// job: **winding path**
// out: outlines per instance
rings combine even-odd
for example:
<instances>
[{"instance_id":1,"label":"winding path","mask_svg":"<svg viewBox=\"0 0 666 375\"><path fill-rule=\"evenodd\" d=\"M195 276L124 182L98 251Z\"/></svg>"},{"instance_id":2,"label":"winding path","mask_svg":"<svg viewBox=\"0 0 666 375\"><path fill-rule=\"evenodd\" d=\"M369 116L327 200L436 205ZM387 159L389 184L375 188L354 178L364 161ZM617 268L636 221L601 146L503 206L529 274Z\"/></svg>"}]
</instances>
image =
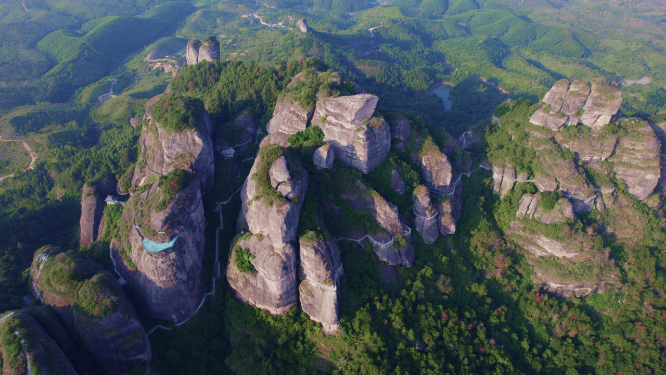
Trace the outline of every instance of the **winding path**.
<instances>
[{"instance_id":1,"label":"winding path","mask_svg":"<svg viewBox=\"0 0 666 375\"><path fill-rule=\"evenodd\" d=\"M26 6L25 1L26 0L22 0L22 6L25 11L31 13L42 15L45 14L42 12L38 12L29 10Z\"/></svg>"},{"instance_id":2,"label":"winding path","mask_svg":"<svg viewBox=\"0 0 666 375\"><path fill-rule=\"evenodd\" d=\"M373 31L378 28L382 26L380 25L378 26L372 27L367 30L370 32L370 37L373 38L374 36L374 35Z\"/></svg>"},{"instance_id":3,"label":"winding path","mask_svg":"<svg viewBox=\"0 0 666 375\"><path fill-rule=\"evenodd\" d=\"M26 170L31 169L34 167L35 162L37 158L37 154L33 151L25 141L21 140L6 140L1 137L3 136L0 136L0 141L7 142L22 142L23 147L25 148L29 155L31 159L30 163ZM6 178L14 177L14 173L10 175L2 176L0 177L0 181L1 181Z\"/></svg>"}]
</instances>

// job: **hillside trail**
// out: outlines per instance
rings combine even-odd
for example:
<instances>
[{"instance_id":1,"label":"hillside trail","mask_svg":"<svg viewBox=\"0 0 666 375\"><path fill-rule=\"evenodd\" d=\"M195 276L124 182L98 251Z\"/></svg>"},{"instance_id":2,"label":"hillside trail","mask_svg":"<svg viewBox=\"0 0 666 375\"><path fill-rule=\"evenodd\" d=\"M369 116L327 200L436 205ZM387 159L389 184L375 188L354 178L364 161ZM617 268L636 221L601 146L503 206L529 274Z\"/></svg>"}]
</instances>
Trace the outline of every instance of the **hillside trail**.
<instances>
[{"instance_id":1,"label":"hillside trail","mask_svg":"<svg viewBox=\"0 0 666 375\"><path fill-rule=\"evenodd\" d=\"M45 14L42 12L38 12L30 10L26 7L25 0L22 0L22 6L25 11L31 13L42 15Z\"/></svg>"},{"instance_id":2,"label":"hillside trail","mask_svg":"<svg viewBox=\"0 0 666 375\"><path fill-rule=\"evenodd\" d=\"M23 147L25 148L29 155L31 159L30 163L26 170L31 169L34 167L35 162L37 158L37 153L36 153L31 149L27 143L27 142L21 140ZM0 141L7 142L19 142L19 140L6 140L1 137L3 136L0 136ZM0 176L0 181L6 178L14 177L14 173L10 175L4 176Z\"/></svg>"},{"instance_id":3,"label":"hillside trail","mask_svg":"<svg viewBox=\"0 0 666 375\"><path fill-rule=\"evenodd\" d=\"M379 26L375 26L375 27L368 28L368 30L370 33L370 37L373 38L374 36L374 35L373 31L378 28L382 26L380 24Z\"/></svg>"}]
</instances>

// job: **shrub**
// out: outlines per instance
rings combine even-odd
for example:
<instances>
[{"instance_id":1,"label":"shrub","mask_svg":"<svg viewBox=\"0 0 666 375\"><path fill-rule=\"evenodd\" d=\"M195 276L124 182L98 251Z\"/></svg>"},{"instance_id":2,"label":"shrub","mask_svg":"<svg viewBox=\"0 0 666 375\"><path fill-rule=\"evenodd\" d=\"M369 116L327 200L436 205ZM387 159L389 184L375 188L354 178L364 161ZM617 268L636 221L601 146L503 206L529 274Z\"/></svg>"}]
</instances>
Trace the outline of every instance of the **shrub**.
<instances>
[{"instance_id":1,"label":"shrub","mask_svg":"<svg viewBox=\"0 0 666 375\"><path fill-rule=\"evenodd\" d=\"M547 212L552 210L555 206L557 203L559 198L559 194L555 192L544 192L540 194L542 194L542 198L539 202L539 207L543 208L543 210Z\"/></svg>"},{"instance_id":2,"label":"shrub","mask_svg":"<svg viewBox=\"0 0 666 375\"><path fill-rule=\"evenodd\" d=\"M269 175L269 171L274 161L284 155L284 150L280 145L271 144L260 149L259 154L259 162L256 173L251 177L256 181L258 194L254 199L264 199L264 203L270 206L276 201L282 201L284 200L279 194L277 190L272 187Z\"/></svg>"},{"instance_id":3,"label":"shrub","mask_svg":"<svg viewBox=\"0 0 666 375\"><path fill-rule=\"evenodd\" d=\"M310 126L304 131L298 132L288 137L288 141L291 146L296 148L305 147L321 147L324 143L324 134L321 128L316 126Z\"/></svg>"},{"instance_id":4,"label":"shrub","mask_svg":"<svg viewBox=\"0 0 666 375\"><path fill-rule=\"evenodd\" d=\"M181 96L166 95L158 100L153 106L151 115L160 126L168 132L179 132L188 129L196 129L199 125L204 113L204 107L203 102L199 99Z\"/></svg>"},{"instance_id":5,"label":"shrub","mask_svg":"<svg viewBox=\"0 0 666 375\"><path fill-rule=\"evenodd\" d=\"M182 169L175 169L165 176L161 176L158 185L162 194L161 195L161 199L154 207L156 212L162 211L168 207L171 204L177 193L185 189L194 178L194 174Z\"/></svg>"},{"instance_id":6,"label":"shrub","mask_svg":"<svg viewBox=\"0 0 666 375\"><path fill-rule=\"evenodd\" d=\"M254 255L250 254L249 250L241 248L238 244L234 248L234 264L239 271L246 273L256 273L256 269L250 260L256 259Z\"/></svg>"}]
</instances>

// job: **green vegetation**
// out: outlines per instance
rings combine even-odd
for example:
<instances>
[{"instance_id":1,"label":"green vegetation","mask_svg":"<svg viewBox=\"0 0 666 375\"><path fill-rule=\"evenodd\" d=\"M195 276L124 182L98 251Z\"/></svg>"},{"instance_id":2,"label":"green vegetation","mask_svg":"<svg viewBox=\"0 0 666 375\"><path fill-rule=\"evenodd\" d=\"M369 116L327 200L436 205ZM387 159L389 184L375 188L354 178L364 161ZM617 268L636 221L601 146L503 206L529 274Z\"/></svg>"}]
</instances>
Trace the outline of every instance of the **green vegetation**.
<instances>
[{"instance_id":1,"label":"green vegetation","mask_svg":"<svg viewBox=\"0 0 666 375\"><path fill-rule=\"evenodd\" d=\"M258 157L260 159L256 169L256 173L252 175L252 179L256 181L257 191L258 195L252 198L255 200L261 200L270 207L275 203L285 202L284 198L281 197L276 189L272 187L269 174L269 171L274 161L286 154L284 150L280 145L271 144L260 149Z\"/></svg>"},{"instance_id":2,"label":"green vegetation","mask_svg":"<svg viewBox=\"0 0 666 375\"><path fill-rule=\"evenodd\" d=\"M105 318L115 313L120 291L116 290L118 287L116 282L109 273L99 273L90 279L86 280L78 291L78 297L75 307L79 313L91 318Z\"/></svg>"},{"instance_id":3,"label":"green vegetation","mask_svg":"<svg viewBox=\"0 0 666 375\"><path fill-rule=\"evenodd\" d=\"M233 253L234 253L234 264L239 271L247 273L256 273L256 270L254 266L251 261L256 257L248 252L249 251L240 247L239 245L235 245Z\"/></svg>"},{"instance_id":4,"label":"green vegetation","mask_svg":"<svg viewBox=\"0 0 666 375\"><path fill-rule=\"evenodd\" d=\"M539 207L540 207L546 212L553 210L559 199L561 195L556 192L544 192L542 193L541 194L541 199L539 202Z\"/></svg>"},{"instance_id":5,"label":"green vegetation","mask_svg":"<svg viewBox=\"0 0 666 375\"><path fill-rule=\"evenodd\" d=\"M192 130L196 130L199 126L202 120L204 113L204 106L200 99L178 96L166 95L154 103L151 114L156 122L160 124L163 129L168 132L179 132L187 129Z\"/></svg>"},{"instance_id":6,"label":"green vegetation","mask_svg":"<svg viewBox=\"0 0 666 375\"><path fill-rule=\"evenodd\" d=\"M324 145L324 134L320 127L316 126L309 126L305 131L299 132L289 136L288 140L290 147L299 148L306 147L310 147L317 148Z\"/></svg>"},{"instance_id":7,"label":"green vegetation","mask_svg":"<svg viewBox=\"0 0 666 375\"><path fill-rule=\"evenodd\" d=\"M161 212L173 203L175 196L186 188L195 178L193 173L180 169L174 169L165 176L161 176L158 185L160 189L161 195L159 202L154 206L155 212Z\"/></svg>"}]
</instances>

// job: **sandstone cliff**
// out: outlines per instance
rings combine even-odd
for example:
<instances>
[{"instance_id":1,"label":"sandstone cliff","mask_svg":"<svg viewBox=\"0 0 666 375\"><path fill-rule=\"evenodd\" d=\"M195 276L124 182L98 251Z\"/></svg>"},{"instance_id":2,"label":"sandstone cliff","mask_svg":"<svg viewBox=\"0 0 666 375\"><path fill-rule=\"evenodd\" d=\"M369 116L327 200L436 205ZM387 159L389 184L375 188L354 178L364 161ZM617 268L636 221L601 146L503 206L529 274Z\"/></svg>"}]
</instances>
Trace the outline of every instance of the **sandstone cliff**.
<instances>
[{"instance_id":1,"label":"sandstone cliff","mask_svg":"<svg viewBox=\"0 0 666 375\"><path fill-rule=\"evenodd\" d=\"M111 374L123 374L138 365L149 363L151 358L150 348L147 336L131 304L119 284L109 273L102 271L98 264L76 253L61 253L55 248L42 248L37 251L30 270L33 293L41 302L54 309L66 326L77 334L85 349L90 352L103 369Z\"/></svg>"},{"instance_id":2,"label":"sandstone cliff","mask_svg":"<svg viewBox=\"0 0 666 375\"><path fill-rule=\"evenodd\" d=\"M292 101L292 96L289 94L285 94L279 98L275 106L273 116L267 125L269 133L275 133L294 134L300 131L305 131L306 128L314 113L314 108L301 103L300 101Z\"/></svg>"},{"instance_id":3,"label":"sandstone cliff","mask_svg":"<svg viewBox=\"0 0 666 375\"><path fill-rule=\"evenodd\" d=\"M239 230L248 231L232 244L231 254L227 270L227 279L239 298L255 306L277 314L283 313L298 302L297 252L293 243L296 239L296 231L300 217L300 212L308 185L308 174L297 161L288 159L282 147L275 144L266 144L261 149L257 157L241 191L242 208L239 216Z\"/></svg>"},{"instance_id":4,"label":"sandstone cliff","mask_svg":"<svg viewBox=\"0 0 666 375\"><path fill-rule=\"evenodd\" d=\"M153 119L144 127L140 142L140 159L135 169L132 184L133 195L126 203L118 237L112 244L112 256L119 274L127 282L141 309L151 316L175 322L186 320L194 314L201 300L204 287L200 281L201 263L203 258L205 221L202 200L203 192L211 187L214 170L214 155L209 134L211 126L207 113L203 112L197 127L166 128ZM154 103L161 105L160 99Z\"/></svg>"},{"instance_id":5,"label":"sandstone cliff","mask_svg":"<svg viewBox=\"0 0 666 375\"><path fill-rule=\"evenodd\" d=\"M559 130L566 125L575 125L580 122L593 128L600 128L609 123L619 110L622 102L621 92L617 87L604 83L590 83L580 80L573 82L570 87L567 79L561 79L545 95L542 101L545 105L537 110L530 119L531 123L549 128L553 130Z\"/></svg>"},{"instance_id":6,"label":"sandstone cliff","mask_svg":"<svg viewBox=\"0 0 666 375\"><path fill-rule=\"evenodd\" d=\"M431 201L429 192L425 186L421 185L415 189L413 195L413 211L416 216L415 223L417 232L420 234L426 244L430 244L436 241L438 237L438 212L433 205Z\"/></svg>"},{"instance_id":7,"label":"sandstone cliff","mask_svg":"<svg viewBox=\"0 0 666 375\"><path fill-rule=\"evenodd\" d=\"M336 158L344 164L358 169L363 173L369 173L378 167L385 159L391 147L391 139L389 126L384 118L375 114L375 110L378 100L376 96L368 94L357 95L323 99L318 100L312 121L312 125L321 127L325 136L324 141L329 142L335 151Z\"/></svg>"},{"instance_id":8,"label":"sandstone cliff","mask_svg":"<svg viewBox=\"0 0 666 375\"><path fill-rule=\"evenodd\" d=\"M326 333L334 333L339 325L338 314L338 287L340 279L343 273L340 252L334 240L326 233L322 236L310 231L300 238L300 276L301 282L299 286L300 299L302 308L314 321L321 322Z\"/></svg>"},{"instance_id":9,"label":"sandstone cliff","mask_svg":"<svg viewBox=\"0 0 666 375\"><path fill-rule=\"evenodd\" d=\"M188 42L186 49L186 55L187 65L194 65L199 62L220 60L220 46L219 41L214 37L212 36L205 39L203 43L198 39L193 39Z\"/></svg>"},{"instance_id":10,"label":"sandstone cliff","mask_svg":"<svg viewBox=\"0 0 666 375\"><path fill-rule=\"evenodd\" d=\"M68 359L55 342L31 316L21 311L9 311L0 315L0 329L3 333L0 337L0 369L2 374L52 374L73 375L77 373Z\"/></svg>"},{"instance_id":11,"label":"sandstone cliff","mask_svg":"<svg viewBox=\"0 0 666 375\"><path fill-rule=\"evenodd\" d=\"M84 184L81 203L81 210L79 244L84 247L92 245L98 238L100 225L103 214L103 210L105 205L104 199L109 195L116 196L116 186L117 182L113 176L109 176L100 180Z\"/></svg>"}]
</instances>

